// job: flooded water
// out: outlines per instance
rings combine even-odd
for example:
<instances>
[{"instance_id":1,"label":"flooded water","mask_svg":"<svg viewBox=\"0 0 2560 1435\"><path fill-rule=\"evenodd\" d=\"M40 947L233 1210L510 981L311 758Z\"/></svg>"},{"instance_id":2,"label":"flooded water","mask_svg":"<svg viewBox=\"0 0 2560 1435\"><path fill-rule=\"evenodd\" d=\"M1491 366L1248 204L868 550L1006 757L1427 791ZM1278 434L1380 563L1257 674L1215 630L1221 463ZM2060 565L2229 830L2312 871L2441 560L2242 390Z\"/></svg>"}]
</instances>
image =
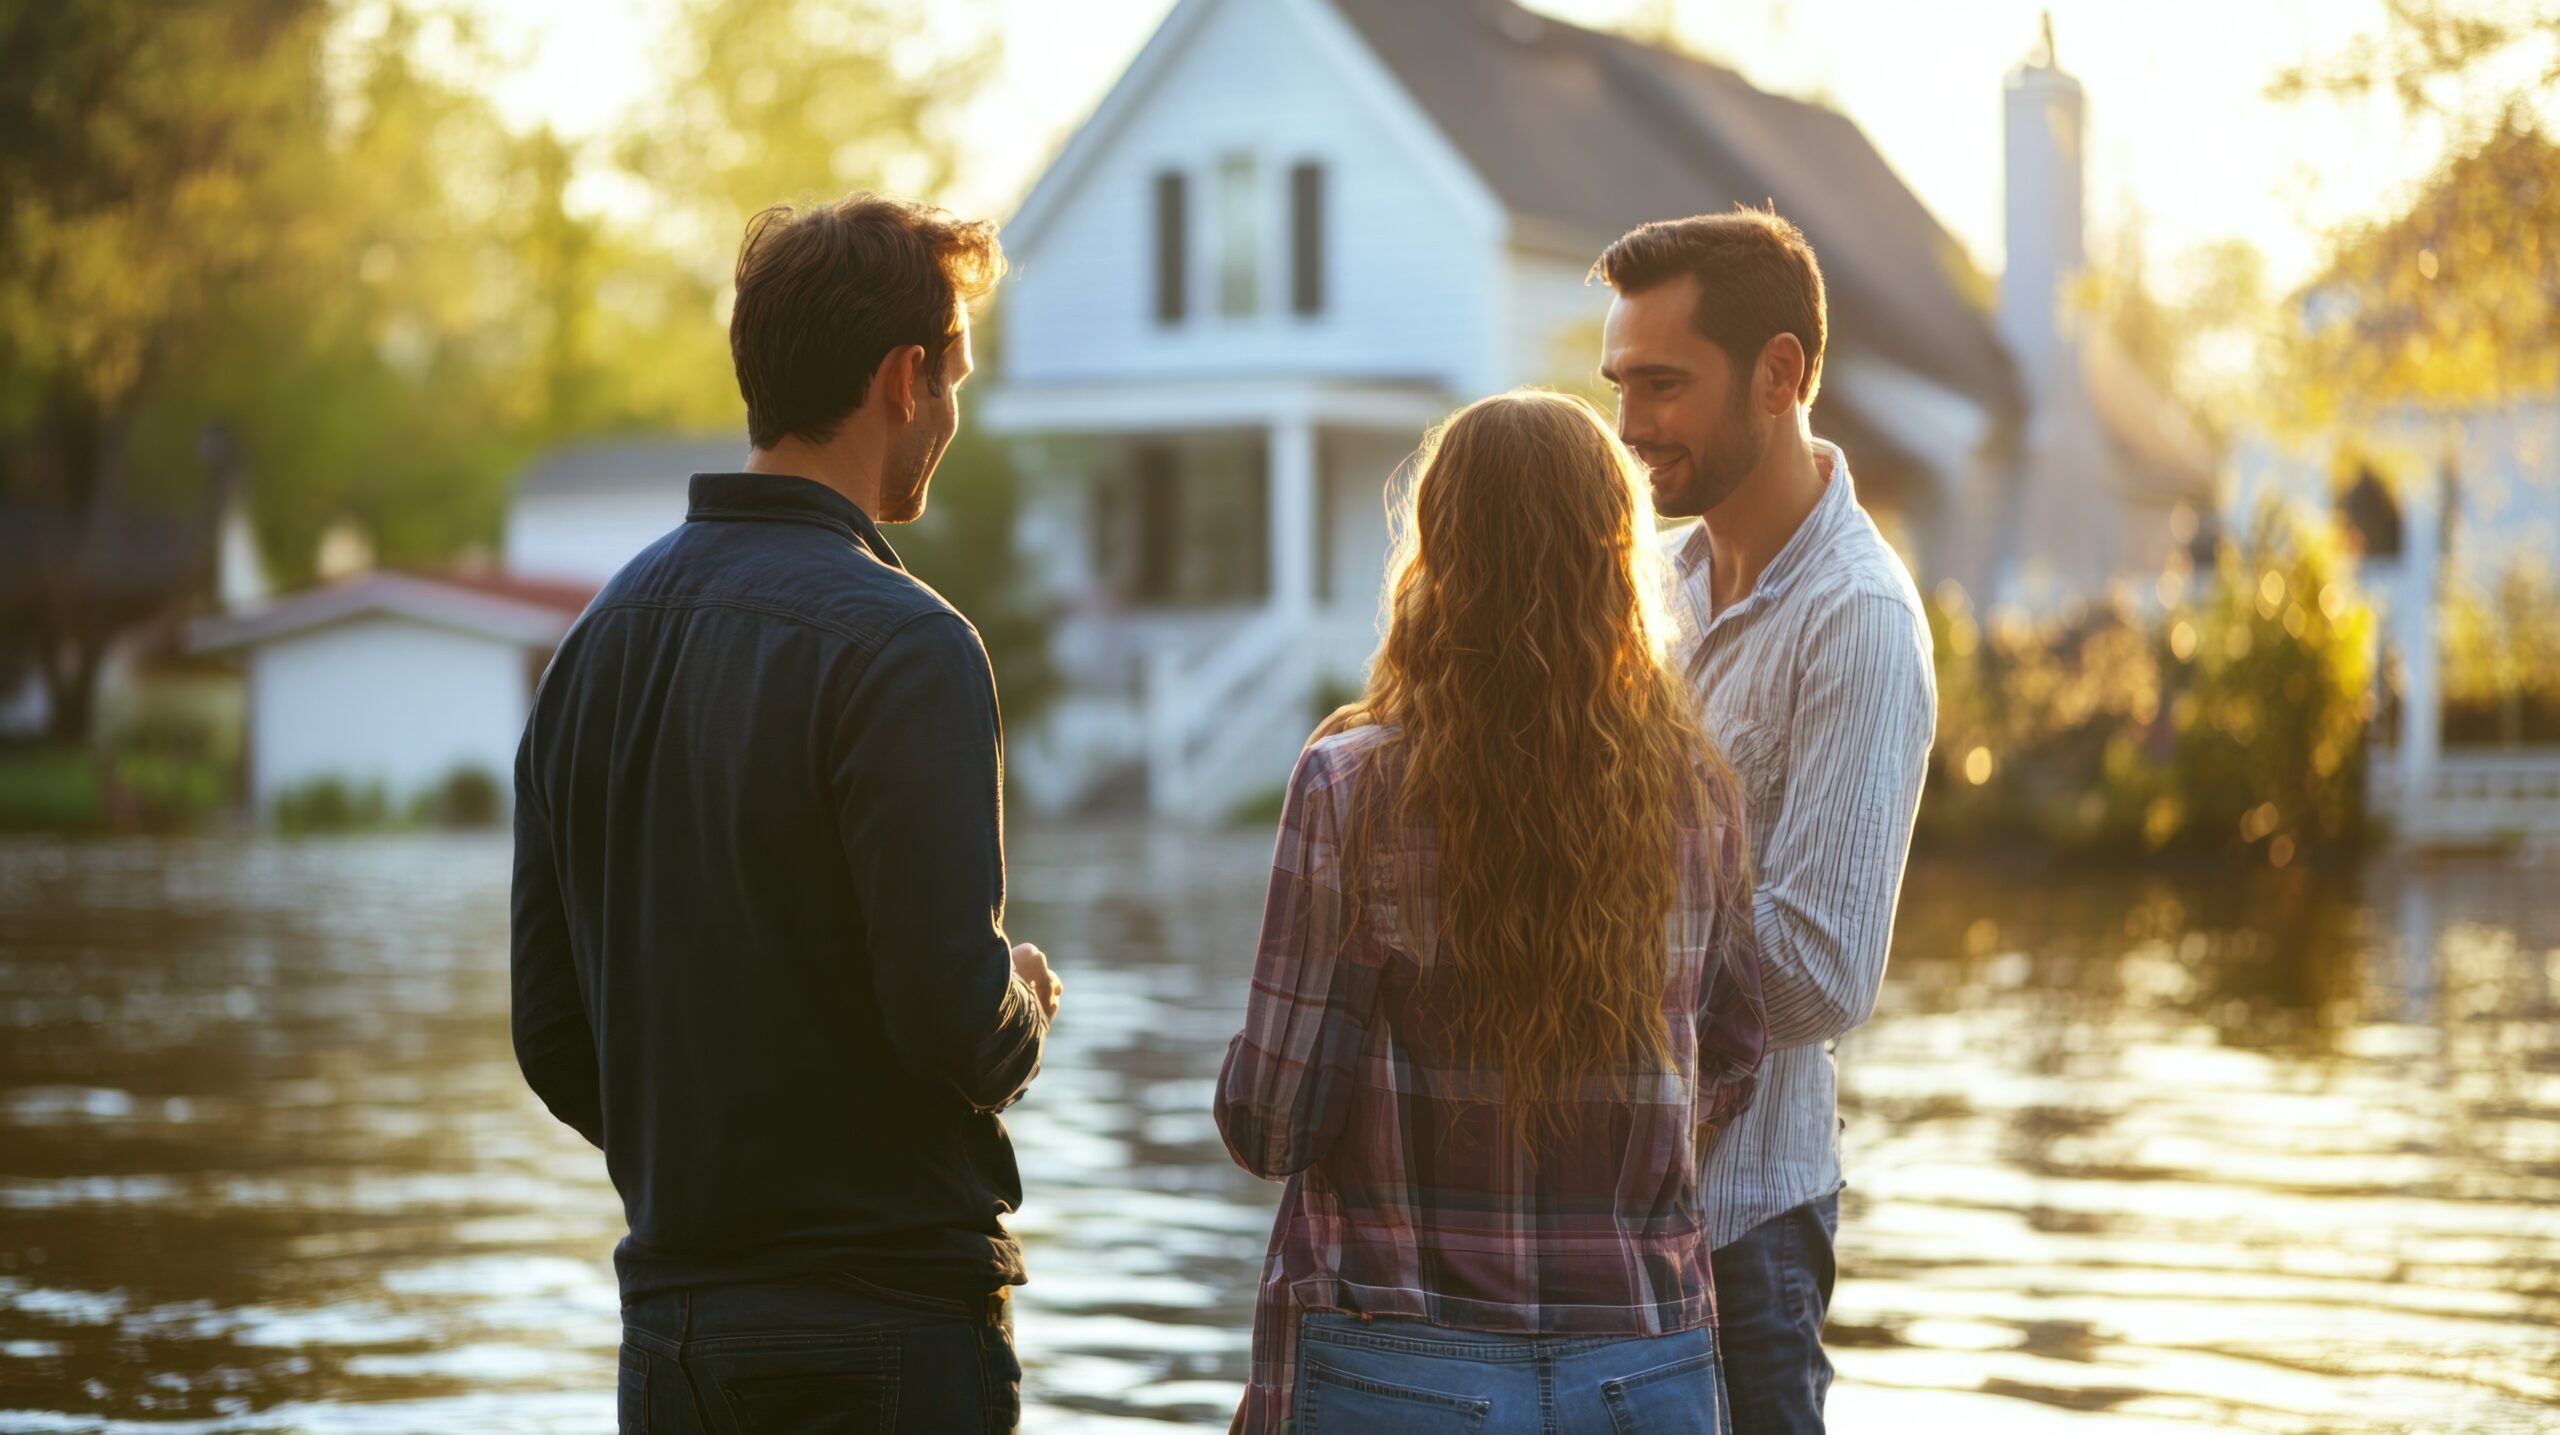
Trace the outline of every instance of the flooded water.
<instances>
[{"instance_id":1,"label":"flooded water","mask_svg":"<svg viewBox=\"0 0 2560 1435\"><path fill-rule=\"evenodd\" d=\"M1978 868L1924 866L1913 873L1883 1009L1842 1051L1851 1189L1845 1198L1833 1426L1843 1430L2560 1431L2560 869L2377 870L2358 882L2006 878ZM236 841L0 849L0 1431L606 1431L617 1311L608 1258L620 1216L597 1155L547 1117L515 1076L505 1024L504 840L423 837L305 844ZM1237 1023L1269 839L1254 832L1208 839L1127 827L1016 832L1014 932L1051 950L1074 987L1042 1079L1011 1118L1031 1194L1020 1220L1034 1280L1018 1306L1032 1433L1221 1427L1244 1369L1248 1293L1276 1192L1228 1166L1207 1111L1217 1060Z\"/></svg>"}]
</instances>

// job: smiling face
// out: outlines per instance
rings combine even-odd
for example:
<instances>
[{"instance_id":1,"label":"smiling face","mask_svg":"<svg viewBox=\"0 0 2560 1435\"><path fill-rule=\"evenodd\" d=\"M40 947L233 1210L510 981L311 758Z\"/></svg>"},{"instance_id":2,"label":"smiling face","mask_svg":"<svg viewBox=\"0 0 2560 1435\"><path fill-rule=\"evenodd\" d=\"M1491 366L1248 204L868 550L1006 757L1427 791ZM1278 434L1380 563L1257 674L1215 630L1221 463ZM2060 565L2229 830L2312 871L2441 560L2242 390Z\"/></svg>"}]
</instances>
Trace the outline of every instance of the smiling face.
<instances>
[{"instance_id":1,"label":"smiling face","mask_svg":"<svg viewBox=\"0 0 2560 1435\"><path fill-rule=\"evenodd\" d=\"M1768 418L1752 402L1758 364L1740 365L1719 344L1700 333L1692 319L1700 299L1700 283L1694 276L1681 275L1614 300L1604 324L1602 374L1618 393L1618 434L1645 466L1656 512L1666 518L1692 518L1708 513L1729 497L1759 464L1769 444Z\"/></svg>"}]
</instances>

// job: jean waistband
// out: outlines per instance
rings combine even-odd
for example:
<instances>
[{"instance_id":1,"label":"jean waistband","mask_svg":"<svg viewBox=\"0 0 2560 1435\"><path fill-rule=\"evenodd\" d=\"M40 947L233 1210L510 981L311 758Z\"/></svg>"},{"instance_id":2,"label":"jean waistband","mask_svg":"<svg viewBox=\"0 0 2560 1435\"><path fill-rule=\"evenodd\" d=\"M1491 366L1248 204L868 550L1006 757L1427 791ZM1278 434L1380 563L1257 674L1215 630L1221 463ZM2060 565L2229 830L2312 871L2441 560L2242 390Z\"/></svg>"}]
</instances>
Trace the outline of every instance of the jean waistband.
<instances>
[{"instance_id":1,"label":"jean waistband","mask_svg":"<svg viewBox=\"0 0 2560 1435\"><path fill-rule=\"evenodd\" d=\"M904 1315L953 1319L984 1327L1007 1324L1011 1287L1003 1287L976 1299L899 1290L841 1272L824 1272L796 1278L691 1287L647 1293L623 1300L622 1315L626 1329L677 1343L745 1328L782 1329L841 1325Z\"/></svg>"},{"instance_id":2,"label":"jean waistband","mask_svg":"<svg viewBox=\"0 0 2560 1435\"><path fill-rule=\"evenodd\" d=\"M1364 1316L1354 1313L1313 1311L1302 1317L1301 1340L1306 1345L1332 1344L1488 1363L1508 1363L1547 1359L1632 1342L1662 1340L1684 1335L1702 1336L1712 1351L1715 1342L1712 1328L1701 1326L1674 1332L1603 1334L1584 1332L1539 1334L1514 1331L1494 1331L1442 1325L1410 1316Z\"/></svg>"}]
</instances>

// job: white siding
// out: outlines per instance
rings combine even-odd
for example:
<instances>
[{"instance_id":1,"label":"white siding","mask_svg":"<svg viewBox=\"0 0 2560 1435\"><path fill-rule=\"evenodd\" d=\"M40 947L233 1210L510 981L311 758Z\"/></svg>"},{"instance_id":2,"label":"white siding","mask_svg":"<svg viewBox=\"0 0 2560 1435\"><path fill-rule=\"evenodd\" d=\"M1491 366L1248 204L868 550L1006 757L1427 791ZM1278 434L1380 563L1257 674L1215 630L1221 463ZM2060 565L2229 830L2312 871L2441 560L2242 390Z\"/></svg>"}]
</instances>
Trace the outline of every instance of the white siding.
<instances>
[{"instance_id":1,"label":"white siding","mask_svg":"<svg viewBox=\"0 0 2560 1435\"><path fill-rule=\"evenodd\" d=\"M529 703L529 655L520 646L380 616L277 639L254 650L249 661L251 767L255 810L265 813L278 793L322 777L335 777L358 789L378 782L396 808L461 768L477 768L506 786Z\"/></svg>"},{"instance_id":2,"label":"white siding","mask_svg":"<svg viewBox=\"0 0 2560 1435\"><path fill-rule=\"evenodd\" d=\"M1020 269L1005 287L1005 379L1015 384L1276 374L1425 379L1465 393L1498 386L1500 217L1470 214L1409 138L1409 127L1348 73L1335 17L1301 0L1222 0L1205 13L1152 85L1101 140L1094 160L1016 257ZM1247 319L1220 316L1214 188L1218 158L1237 151L1253 154L1264 193L1259 313ZM1289 313L1288 188L1290 166L1305 160L1325 166L1325 310L1307 318ZM1169 168L1188 175L1188 312L1180 322L1160 326L1154 311L1154 177Z\"/></svg>"},{"instance_id":3,"label":"white siding","mask_svg":"<svg viewBox=\"0 0 2560 1435\"><path fill-rule=\"evenodd\" d=\"M2263 500L2273 496L2323 514L2332 506L2335 463L2341 453L2361 455L2390 484L2405 485L2441 471L2449 458L2458 478L2450 524L2451 556L2445 572L2450 582L2488 587L2519 565L2550 571L2560 567L2560 397L2440 418L2411 413L2384 416L2359 435L2331 433L2304 444L2286 444L2262 433L2247 436L2235 446L2225 524L2234 534L2246 534Z\"/></svg>"},{"instance_id":4,"label":"white siding","mask_svg":"<svg viewBox=\"0 0 2560 1435\"><path fill-rule=\"evenodd\" d=\"M601 584L639 551L684 521L689 475L661 481L635 481L617 491L520 495L512 506L506 530L506 565L510 572L527 577L589 581Z\"/></svg>"}]
</instances>

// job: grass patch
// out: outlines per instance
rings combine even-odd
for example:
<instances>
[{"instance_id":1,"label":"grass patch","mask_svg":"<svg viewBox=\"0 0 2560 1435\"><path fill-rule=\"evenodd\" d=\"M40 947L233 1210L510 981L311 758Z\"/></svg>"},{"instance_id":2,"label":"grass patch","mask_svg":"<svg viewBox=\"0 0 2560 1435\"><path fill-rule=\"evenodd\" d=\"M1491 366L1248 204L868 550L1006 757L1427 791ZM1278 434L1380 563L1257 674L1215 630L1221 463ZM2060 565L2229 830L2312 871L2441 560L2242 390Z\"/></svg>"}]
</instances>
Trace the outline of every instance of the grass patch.
<instances>
[{"instance_id":1,"label":"grass patch","mask_svg":"<svg viewBox=\"0 0 2560 1435\"><path fill-rule=\"evenodd\" d=\"M0 832L80 832L104 830L107 825L106 783L98 759L83 749L42 746L0 750Z\"/></svg>"}]
</instances>

